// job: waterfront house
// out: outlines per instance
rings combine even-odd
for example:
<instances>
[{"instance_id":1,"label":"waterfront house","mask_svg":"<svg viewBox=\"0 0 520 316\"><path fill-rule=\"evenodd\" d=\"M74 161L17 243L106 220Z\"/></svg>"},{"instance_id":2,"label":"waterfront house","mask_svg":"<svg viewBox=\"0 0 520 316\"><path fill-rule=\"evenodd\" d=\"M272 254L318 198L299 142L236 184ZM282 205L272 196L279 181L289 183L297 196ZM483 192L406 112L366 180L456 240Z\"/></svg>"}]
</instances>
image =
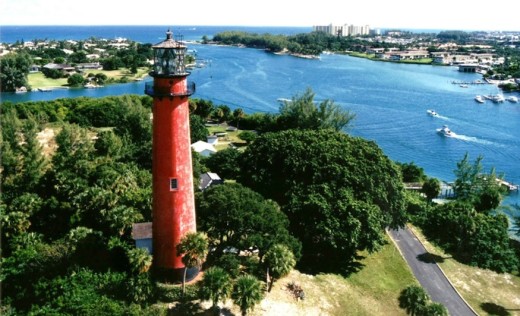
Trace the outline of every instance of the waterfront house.
<instances>
[{"instance_id":1,"label":"waterfront house","mask_svg":"<svg viewBox=\"0 0 520 316\"><path fill-rule=\"evenodd\" d=\"M49 63L45 65L44 64L43 69L54 70L58 70L62 72L62 74L71 74L75 72L76 71L75 67L70 66L72 65L65 64L61 64Z\"/></svg>"},{"instance_id":2,"label":"waterfront house","mask_svg":"<svg viewBox=\"0 0 520 316\"><path fill-rule=\"evenodd\" d=\"M429 57L429 53L428 51L418 50L412 50L408 51L405 51L395 52L390 55L390 60L394 61L411 60L416 60L420 59L427 58Z\"/></svg>"}]
</instances>

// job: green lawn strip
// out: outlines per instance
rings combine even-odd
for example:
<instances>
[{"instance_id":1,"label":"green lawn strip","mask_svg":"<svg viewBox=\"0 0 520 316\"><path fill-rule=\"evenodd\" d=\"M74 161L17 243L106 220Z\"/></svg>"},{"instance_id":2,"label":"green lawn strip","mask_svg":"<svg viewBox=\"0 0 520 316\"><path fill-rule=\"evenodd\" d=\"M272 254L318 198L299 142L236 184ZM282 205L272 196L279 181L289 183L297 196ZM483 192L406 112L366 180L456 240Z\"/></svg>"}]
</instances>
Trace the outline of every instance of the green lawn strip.
<instances>
[{"instance_id":1,"label":"green lawn strip","mask_svg":"<svg viewBox=\"0 0 520 316\"><path fill-rule=\"evenodd\" d=\"M353 298L358 306L358 310L355 315L402 315L406 313L398 305L398 298L402 290L408 286L413 284L418 285L418 282L413 275L410 269L395 246L387 236L387 244L379 251L372 254L363 254L367 257L360 262L364 265L362 270L348 277L346 281L353 286L354 290ZM351 309L352 303L348 300L343 300L338 315L343 311L346 316Z\"/></svg>"},{"instance_id":2,"label":"green lawn strip","mask_svg":"<svg viewBox=\"0 0 520 316\"><path fill-rule=\"evenodd\" d=\"M228 131L226 130L228 126L223 124L218 126L207 126L210 135L214 135L218 133L226 133L225 136L218 137L219 141L215 146L215 149L222 150L230 147L230 143L231 143L240 148L246 145L246 142L240 139L238 136L243 130Z\"/></svg>"},{"instance_id":3,"label":"green lawn strip","mask_svg":"<svg viewBox=\"0 0 520 316\"><path fill-rule=\"evenodd\" d=\"M500 310L514 314L512 311L520 311L520 276L507 273L501 274L488 270L470 266L461 263L452 258L441 249L427 241L419 228L410 226L429 252L442 258L438 264L455 287L462 296L478 314L484 315L491 314L491 310Z\"/></svg>"},{"instance_id":4,"label":"green lawn strip","mask_svg":"<svg viewBox=\"0 0 520 316\"><path fill-rule=\"evenodd\" d=\"M39 88L61 87L65 87L67 84L67 80L66 78L54 79L47 78L40 72L36 73L30 73L28 76L28 81L33 90Z\"/></svg>"},{"instance_id":5,"label":"green lawn strip","mask_svg":"<svg viewBox=\"0 0 520 316\"><path fill-rule=\"evenodd\" d=\"M109 80L117 81L125 77L130 81L144 78L148 74L149 70L147 67L142 67L137 69L137 74L132 74L129 69L123 68L116 70L107 71L105 70L88 69L83 72L85 77L89 74L94 74L102 73L106 75ZM40 72L36 73L30 73L28 76L28 81L33 90L39 88L62 87L68 87L67 78L63 78L55 79L47 78Z\"/></svg>"}]
</instances>

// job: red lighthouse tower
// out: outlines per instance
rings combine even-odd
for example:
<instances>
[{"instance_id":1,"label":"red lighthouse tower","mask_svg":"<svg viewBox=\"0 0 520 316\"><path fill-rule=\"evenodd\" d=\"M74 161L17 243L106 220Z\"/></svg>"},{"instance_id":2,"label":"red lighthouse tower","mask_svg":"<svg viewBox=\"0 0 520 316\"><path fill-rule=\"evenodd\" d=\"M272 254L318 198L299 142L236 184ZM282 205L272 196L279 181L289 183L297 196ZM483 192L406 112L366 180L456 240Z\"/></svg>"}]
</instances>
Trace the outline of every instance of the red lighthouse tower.
<instances>
[{"instance_id":1,"label":"red lighthouse tower","mask_svg":"<svg viewBox=\"0 0 520 316\"><path fill-rule=\"evenodd\" d=\"M189 117L189 96L195 92L195 84L187 81L188 73L185 68L185 56L187 48L183 43L174 39L170 30L168 30L164 41L153 46L154 54L154 67L150 75L154 78L153 83L146 84L145 93L153 97L153 154L152 161L153 183L153 267L158 277L170 281L177 281L182 280L184 266L175 248L183 236L196 230L192 165ZM198 273L198 268L187 270L187 280L194 278Z\"/></svg>"}]
</instances>

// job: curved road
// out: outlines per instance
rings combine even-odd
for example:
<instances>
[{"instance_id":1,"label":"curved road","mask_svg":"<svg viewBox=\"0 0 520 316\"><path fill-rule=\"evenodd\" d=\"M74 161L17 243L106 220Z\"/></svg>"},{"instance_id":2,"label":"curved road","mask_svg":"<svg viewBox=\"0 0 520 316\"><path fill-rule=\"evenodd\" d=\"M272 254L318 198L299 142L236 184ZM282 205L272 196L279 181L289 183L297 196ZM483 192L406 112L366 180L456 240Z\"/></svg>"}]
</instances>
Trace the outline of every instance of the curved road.
<instances>
[{"instance_id":1,"label":"curved road","mask_svg":"<svg viewBox=\"0 0 520 316\"><path fill-rule=\"evenodd\" d=\"M428 256L427 250L411 231L407 227L396 230L388 230L389 234L397 246L410 267L414 275L418 280L423 288L427 291L433 301L443 304L448 310L450 315L457 316L472 316L477 315L464 301L453 287L439 267L433 260L425 260Z\"/></svg>"}]
</instances>

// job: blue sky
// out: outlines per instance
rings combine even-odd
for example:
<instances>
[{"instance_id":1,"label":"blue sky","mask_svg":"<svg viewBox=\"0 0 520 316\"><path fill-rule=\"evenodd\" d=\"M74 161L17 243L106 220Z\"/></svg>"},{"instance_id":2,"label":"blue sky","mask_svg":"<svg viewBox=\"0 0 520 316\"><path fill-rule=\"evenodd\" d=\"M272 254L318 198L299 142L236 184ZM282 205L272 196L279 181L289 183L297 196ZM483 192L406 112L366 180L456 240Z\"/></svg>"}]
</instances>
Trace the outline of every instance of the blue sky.
<instances>
[{"instance_id":1,"label":"blue sky","mask_svg":"<svg viewBox=\"0 0 520 316\"><path fill-rule=\"evenodd\" d=\"M506 0L491 2L460 0L443 0L429 1L407 0L360 0L356 1L334 0L322 0L310 2L298 0L262 0L258 1L236 0L196 0L192 1L156 0L135 1L109 0L89 0L85 1L65 0L1 0L0 5L0 25L228 25L261 26L305 26L333 24L370 25L371 29L377 27L390 28L480 30L507 30L520 31L519 5L516 0Z\"/></svg>"}]
</instances>

